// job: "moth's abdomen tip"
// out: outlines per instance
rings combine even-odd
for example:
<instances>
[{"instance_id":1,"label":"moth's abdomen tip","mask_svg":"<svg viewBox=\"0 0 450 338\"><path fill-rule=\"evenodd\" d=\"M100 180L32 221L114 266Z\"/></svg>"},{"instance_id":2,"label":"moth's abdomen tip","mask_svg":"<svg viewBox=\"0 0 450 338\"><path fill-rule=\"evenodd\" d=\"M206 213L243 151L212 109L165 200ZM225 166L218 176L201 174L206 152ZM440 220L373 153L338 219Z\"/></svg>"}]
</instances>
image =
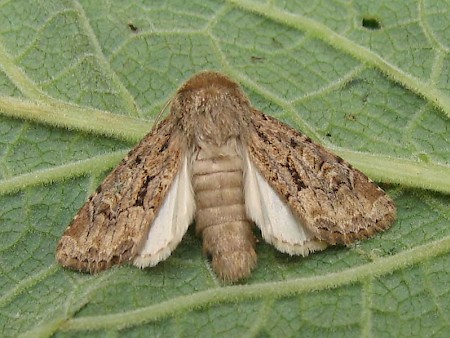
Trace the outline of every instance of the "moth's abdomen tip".
<instances>
[{"instance_id":1,"label":"moth's abdomen tip","mask_svg":"<svg viewBox=\"0 0 450 338\"><path fill-rule=\"evenodd\" d=\"M213 269L218 276L224 281L231 282L235 282L246 277L250 276L251 272L256 265L257 261L257 256L255 250L246 250L244 251L238 251L230 252L225 254L213 256L212 259L212 265Z\"/></svg>"}]
</instances>

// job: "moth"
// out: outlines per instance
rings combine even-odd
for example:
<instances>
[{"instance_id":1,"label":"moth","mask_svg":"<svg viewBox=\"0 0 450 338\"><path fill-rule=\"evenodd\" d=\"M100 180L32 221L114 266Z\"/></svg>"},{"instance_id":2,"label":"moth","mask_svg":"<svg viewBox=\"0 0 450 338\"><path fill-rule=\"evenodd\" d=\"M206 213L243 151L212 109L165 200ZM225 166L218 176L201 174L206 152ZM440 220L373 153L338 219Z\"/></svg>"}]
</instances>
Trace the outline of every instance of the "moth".
<instances>
[{"instance_id":1,"label":"moth","mask_svg":"<svg viewBox=\"0 0 450 338\"><path fill-rule=\"evenodd\" d=\"M141 268L153 266L166 259L177 246L194 219L196 233L202 237L204 253L210 256L213 270L221 280L233 282L249 276L256 263L254 224L260 228L263 239L283 253L306 256L312 252L325 249L327 245L346 244L369 237L389 227L396 218L396 209L392 200L366 176L339 157L287 125L253 108L238 84L220 73L207 71L194 76L181 86L172 100L169 115L154 127L150 132L105 179L74 218L59 241L56 254L58 262L67 268L94 273L128 261Z\"/></svg>"}]
</instances>

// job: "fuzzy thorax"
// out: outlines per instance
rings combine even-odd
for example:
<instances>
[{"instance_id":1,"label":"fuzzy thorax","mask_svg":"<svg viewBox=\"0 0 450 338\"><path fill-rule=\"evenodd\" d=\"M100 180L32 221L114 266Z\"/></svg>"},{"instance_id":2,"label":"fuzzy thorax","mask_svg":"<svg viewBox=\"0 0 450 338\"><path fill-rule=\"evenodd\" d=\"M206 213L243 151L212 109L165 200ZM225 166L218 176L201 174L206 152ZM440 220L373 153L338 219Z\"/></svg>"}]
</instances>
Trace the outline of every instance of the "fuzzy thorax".
<instances>
[{"instance_id":1,"label":"fuzzy thorax","mask_svg":"<svg viewBox=\"0 0 450 338\"><path fill-rule=\"evenodd\" d=\"M171 113L178 117L182 128L190 144L195 144L204 143L218 146L222 146L227 143L230 139L237 138L247 129L250 106L248 100L240 89L237 84L231 81L226 77L220 74L212 72L204 72L193 78L180 88L172 104Z\"/></svg>"}]
</instances>

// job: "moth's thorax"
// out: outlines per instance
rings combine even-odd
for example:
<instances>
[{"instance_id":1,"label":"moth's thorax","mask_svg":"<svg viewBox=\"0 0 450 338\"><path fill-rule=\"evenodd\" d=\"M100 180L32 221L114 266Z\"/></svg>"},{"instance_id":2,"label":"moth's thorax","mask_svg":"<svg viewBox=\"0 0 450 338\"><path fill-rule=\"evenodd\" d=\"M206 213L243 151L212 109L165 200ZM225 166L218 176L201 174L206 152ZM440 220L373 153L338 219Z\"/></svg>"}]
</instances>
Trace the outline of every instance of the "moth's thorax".
<instances>
[{"instance_id":1,"label":"moth's thorax","mask_svg":"<svg viewBox=\"0 0 450 338\"><path fill-rule=\"evenodd\" d=\"M221 146L227 143L229 139L238 137L242 134L242 129L247 123L249 104L245 96L237 85L224 76L220 74L212 72L205 72L196 76L187 82L184 86L179 89L172 105L172 114L179 115L181 126L188 137L196 143L206 143Z\"/></svg>"}]
</instances>

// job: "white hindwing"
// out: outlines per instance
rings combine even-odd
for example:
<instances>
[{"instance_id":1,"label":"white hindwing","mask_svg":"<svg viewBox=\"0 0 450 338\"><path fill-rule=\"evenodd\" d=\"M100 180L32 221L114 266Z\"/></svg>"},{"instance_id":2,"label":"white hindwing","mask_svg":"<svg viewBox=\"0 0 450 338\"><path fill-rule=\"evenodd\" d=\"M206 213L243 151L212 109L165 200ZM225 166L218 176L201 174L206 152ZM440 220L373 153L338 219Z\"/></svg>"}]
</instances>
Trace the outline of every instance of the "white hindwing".
<instances>
[{"instance_id":1,"label":"white hindwing","mask_svg":"<svg viewBox=\"0 0 450 338\"><path fill-rule=\"evenodd\" d=\"M140 252L134 259L133 264L141 268L150 266L154 266L161 261L165 260L177 246L193 220L195 209L195 205L194 194L191 182L191 177L187 158L184 158L183 164L179 172L176 176L154 221L150 228L146 241Z\"/></svg>"},{"instance_id":2,"label":"white hindwing","mask_svg":"<svg viewBox=\"0 0 450 338\"><path fill-rule=\"evenodd\" d=\"M311 252L325 249L327 245L325 242L315 239L311 232L304 227L294 215L287 204L281 200L277 193L265 180L251 162L247 153L244 150L244 157L245 169L244 173L245 179L245 201L247 216L254 221L261 231L263 238L269 243L275 246L279 251L287 253L291 255L299 255L306 256Z\"/></svg>"}]
</instances>

